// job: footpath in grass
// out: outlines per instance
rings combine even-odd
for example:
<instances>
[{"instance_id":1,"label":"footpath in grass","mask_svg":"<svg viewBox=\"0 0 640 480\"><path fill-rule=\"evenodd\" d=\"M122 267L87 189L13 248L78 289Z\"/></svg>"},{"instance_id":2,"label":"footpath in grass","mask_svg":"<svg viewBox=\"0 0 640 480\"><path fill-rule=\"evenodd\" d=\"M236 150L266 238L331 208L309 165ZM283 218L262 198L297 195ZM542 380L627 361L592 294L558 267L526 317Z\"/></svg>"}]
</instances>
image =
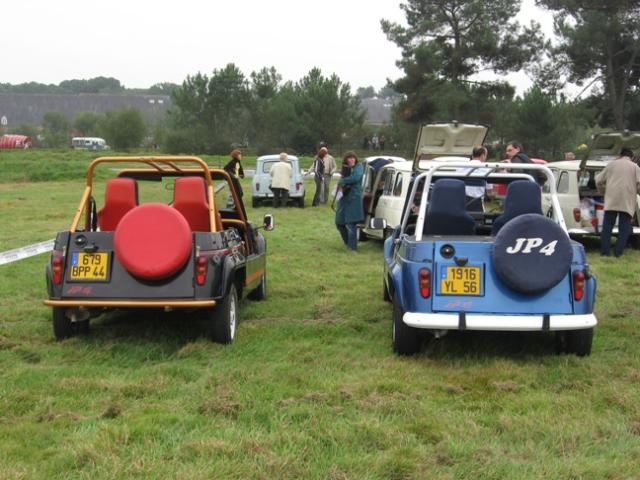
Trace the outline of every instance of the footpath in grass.
<instances>
[{"instance_id":1,"label":"footpath in grass","mask_svg":"<svg viewBox=\"0 0 640 480\"><path fill-rule=\"evenodd\" d=\"M228 347L204 340L189 313L117 312L93 320L90 334L58 343L53 340L49 309L43 306L46 254L0 267L0 478L184 478L441 479L640 478L640 408L637 401L640 376L637 287L640 270L640 253L629 250L622 259L600 258L592 247L588 253L599 282L597 313L599 321L591 357L555 356L550 335L454 333L428 345L413 359L393 356L390 343L391 307L381 299L382 245L375 241L361 243L359 253L349 254L340 242L329 207L309 207L313 186L310 182L306 209L246 208L257 223L267 211L276 214L276 230L268 233L268 299L263 302L242 301L237 341ZM0 249L4 250L53 237L57 230L67 228L81 194L83 181L0 183Z\"/></svg>"}]
</instances>

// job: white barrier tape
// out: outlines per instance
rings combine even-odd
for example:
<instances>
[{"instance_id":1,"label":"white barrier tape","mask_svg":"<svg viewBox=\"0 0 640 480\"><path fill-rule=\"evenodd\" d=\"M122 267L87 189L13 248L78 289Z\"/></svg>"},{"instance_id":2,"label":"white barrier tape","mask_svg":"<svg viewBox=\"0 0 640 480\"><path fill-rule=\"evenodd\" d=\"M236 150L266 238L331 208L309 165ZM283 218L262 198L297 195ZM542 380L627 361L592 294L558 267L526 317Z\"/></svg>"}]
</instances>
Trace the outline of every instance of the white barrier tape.
<instances>
[{"instance_id":1,"label":"white barrier tape","mask_svg":"<svg viewBox=\"0 0 640 480\"><path fill-rule=\"evenodd\" d=\"M0 253L0 265L11 263L17 261L47 252L53 251L54 239L52 239L31 245L3 252Z\"/></svg>"}]
</instances>

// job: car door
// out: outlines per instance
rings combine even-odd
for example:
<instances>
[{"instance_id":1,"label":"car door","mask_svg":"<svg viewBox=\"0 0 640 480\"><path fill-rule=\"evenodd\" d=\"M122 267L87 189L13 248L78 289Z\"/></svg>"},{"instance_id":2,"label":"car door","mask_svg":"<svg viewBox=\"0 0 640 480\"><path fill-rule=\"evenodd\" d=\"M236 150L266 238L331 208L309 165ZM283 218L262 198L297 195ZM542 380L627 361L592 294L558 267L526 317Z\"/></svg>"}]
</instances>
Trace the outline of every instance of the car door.
<instances>
[{"instance_id":1,"label":"car door","mask_svg":"<svg viewBox=\"0 0 640 480\"><path fill-rule=\"evenodd\" d=\"M409 183L410 172L397 171L392 177L391 175L386 184L375 215L378 218L385 218L388 226L392 229L400 224L407 191Z\"/></svg>"}]
</instances>

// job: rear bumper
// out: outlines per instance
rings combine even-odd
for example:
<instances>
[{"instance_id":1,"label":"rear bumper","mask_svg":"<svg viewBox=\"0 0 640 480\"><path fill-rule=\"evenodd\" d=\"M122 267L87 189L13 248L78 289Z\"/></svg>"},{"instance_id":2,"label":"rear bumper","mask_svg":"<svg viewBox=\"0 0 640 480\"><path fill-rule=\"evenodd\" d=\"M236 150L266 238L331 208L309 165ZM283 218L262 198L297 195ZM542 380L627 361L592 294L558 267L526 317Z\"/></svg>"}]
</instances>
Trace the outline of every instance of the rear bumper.
<instances>
[{"instance_id":1,"label":"rear bumper","mask_svg":"<svg viewBox=\"0 0 640 480\"><path fill-rule=\"evenodd\" d=\"M569 228L567 233L571 236L595 235L600 236L600 231L596 232L594 228L590 227L585 227L583 228ZM632 229L632 234L640 234L640 227L634 226ZM618 234L618 227L614 227L612 231L613 236Z\"/></svg>"},{"instance_id":2,"label":"rear bumper","mask_svg":"<svg viewBox=\"0 0 640 480\"><path fill-rule=\"evenodd\" d=\"M447 330L477 330L500 331L543 331L587 329L597 325L597 320L594 314L572 315L494 315L451 313L426 313L406 312L403 317L404 323L413 328Z\"/></svg>"},{"instance_id":3,"label":"rear bumper","mask_svg":"<svg viewBox=\"0 0 640 480\"><path fill-rule=\"evenodd\" d=\"M148 300L84 300L80 299L68 300L52 300L48 299L43 302L46 306L54 307L77 308L169 308L173 309L178 308L208 308L216 305L216 300L180 300L170 299Z\"/></svg>"},{"instance_id":4,"label":"rear bumper","mask_svg":"<svg viewBox=\"0 0 640 480\"><path fill-rule=\"evenodd\" d=\"M273 192L268 192L270 193L256 193L252 194L252 197L256 199L273 199L274 197ZM291 191L290 189L288 197L291 198L298 198L306 196L304 190L300 191Z\"/></svg>"}]
</instances>

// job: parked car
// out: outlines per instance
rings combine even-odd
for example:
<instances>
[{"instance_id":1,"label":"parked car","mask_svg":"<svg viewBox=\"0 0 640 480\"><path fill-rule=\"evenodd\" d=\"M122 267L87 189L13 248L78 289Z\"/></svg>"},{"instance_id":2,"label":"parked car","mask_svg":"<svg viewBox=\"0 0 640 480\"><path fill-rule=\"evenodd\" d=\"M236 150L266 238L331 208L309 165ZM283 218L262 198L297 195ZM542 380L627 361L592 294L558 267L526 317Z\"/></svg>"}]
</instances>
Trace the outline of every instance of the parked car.
<instances>
[{"instance_id":1,"label":"parked car","mask_svg":"<svg viewBox=\"0 0 640 480\"><path fill-rule=\"evenodd\" d=\"M397 157L368 157L365 162L365 172L363 178L363 208L366 219L358 226L360 239L365 241L368 237L380 239L386 238L400 222L412 176L416 172L427 170L434 161L443 162L464 162L469 161L474 146L483 144L488 128L482 125L449 122L424 124L419 131L413 163ZM370 228L371 218L385 219L387 227L383 230Z\"/></svg>"},{"instance_id":2,"label":"parked car","mask_svg":"<svg viewBox=\"0 0 640 480\"><path fill-rule=\"evenodd\" d=\"M626 147L636 151L640 148L640 132L608 132L595 135L583 160L576 160L553 162L548 165L555 175L558 196L567 224L569 235L576 238L588 236L598 236L601 232L604 214L604 196L596 190L595 176L602 171L609 162L618 157L622 148ZM640 196L637 196L637 209L632 221L633 230L630 242L634 248L640 248ZM548 208L550 195L546 194L543 198L543 205ZM617 236L618 230L616 225L613 230L613 234ZM545 184L545 192L549 191L549 185Z\"/></svg>"},{"instance_id":3,"label":"parked car","mask_svg":"<svg viewBox=\"0 0 640 480\"><path fill-rule=\"evenodd\" d=\"M72 145L74 149L79 150L106 150L111 149L104 139L97 137L72 137Z\"/></svg>"},{"instance_id":4,"label":"parked car","mask_svg":"<svg viewBox=\"0 0 640 480\"><path fill-rule=\"evenodd\" d=\"M252 206L255 208L265 201L272 201L274 196L270 188L271 184L270 169L279 159L279 155L265 155L257 158L255 174L252 180ZM289 158L292 168L292 176L289 194L289 201L294 202L299 208L304 208L304 200L305 194L304 179L300 169L299 158L290 154Z\"/></svg>"},{"instance_id":5,"label":"parked car","mask_svg":"<svg viewBox=\"0 0 640 480\"><path fill-rule=\"evenodd\" d=\"M418 351L425 336L440 337L452 330L555 331L559 350L581 356L590 354L594 327L598 323L593 311L597 282L589 269L583 245L569 239L553 182L550 188L552 210L543 216L540 189L531 176L524 173L508 173L513 169L541 170L551 178L553 174L543 165L486 163L474 165L436 163L415 178L401 224L384 243L384 299L393 302L392 344L395 353L409 355ZM484 218L472 217L465 208L465 182L482 178L489 183L509 183L503 212L497 216L489 212ZM491 232L476 233L478 225L491 227ZM384 221L375 221L377 228L384 227Z\"/></svg>"},{"instance_id":6,"label":"parked car","mask_svg":"<svg viewBox=\"0 0 640 480\"><path fill-rule=\"evenodd\" d=\"M46 274L48 299L43 302L52 308L54 336L60 341L88 328L90 318L112 309L190 309L203 323L207 335L216 342L229 343L234 340L239 316L239 300L244 297L260 300L266 298L266 242L258 228L248 221L244 207L231 178L224 170L211 169L198 157L101 157L89 165L85 190L69 230L58 233ZM94 170L101 164L112 166L134 163L146 168L126 169L107 181L104 202L99 210L94 194ZM139 183L144 183L145 196L157 199L166 193L163 183L174 192L165 202L139 202ZM234 201L230 208L221 208L229 191ZM273 228L273 216L265 214L264 227Z\"/></svg>"}]
</instances>

